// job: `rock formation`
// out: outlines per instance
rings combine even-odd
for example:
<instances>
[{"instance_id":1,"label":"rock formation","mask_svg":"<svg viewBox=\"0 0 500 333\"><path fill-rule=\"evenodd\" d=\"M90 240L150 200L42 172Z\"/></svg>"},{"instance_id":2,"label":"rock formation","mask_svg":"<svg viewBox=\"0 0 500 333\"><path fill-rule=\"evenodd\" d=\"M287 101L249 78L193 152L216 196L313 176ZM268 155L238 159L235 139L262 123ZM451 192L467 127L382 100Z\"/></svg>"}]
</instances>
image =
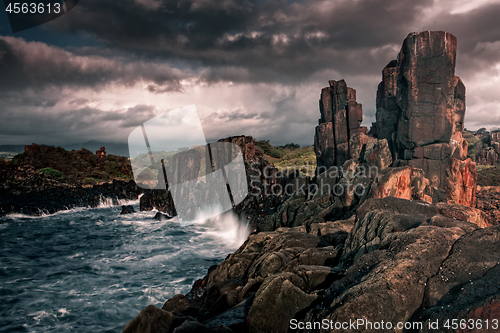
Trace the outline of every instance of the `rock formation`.
<instances>
[{"instance_id":1,"label":"rock formation","mask_svg":"<svg viewBox=\"0 0 500 333\"><path fill-rule=\"evenodd\" d=\"M344 80L336 81L331 80L328 87L322 89L319 102L321 117L319 120L319 124L316 128L314 146L317 157L317 165L320 167L342 166L349 156L349 141L352 134L359 133L367 133L367 127L360 127L362 120L362 105L356 102L356 91L348 87Z\"/></svg>"},{"instance_id":2,"label":"rock formation","mask_svg":"<svg viewBox=\"0 0 500 333\"><path fill-rule=\"evenodd\" d=\"M420 33L412 33L405 39L397 61L391 61L383 71L383 79L377 94L377 114L376 133L378 138L385 138L390 141L396 166L409 166L422 169L426 174L433 192L434 200L439 200L439 190L450 201L474 207L476 175L475 164L467 156L467 142L462 136L465 107L465 87L459 77L454 75L457 43L456 38L451 34L440 31L427 31Z\"/></svg>"},{"instance_id":3,"label":"rock formation","mask_svg":"<svg viewBox=\"0 0 500 333\"><path fill-rule=\"evenodd\" d=\"M386 140L390 150L392 167L409 167L410 174L415 174L414 169L422 169L429 183L418 193L411 193L405 197L433 202L447 201L474 207L477 175L475 162L467 158L467 142L462 135L465 110L465 87L460 78L454 75L456 58L457 41L453 35L440 31L428 31L420 33L412 33L405 39L397 60L392 61L382 70L382 81L378 87L376 104L377 108L376 120L370 132L377 138L367 136L359 125L362 118L361 106L355 102L355 91L347 87L344 81L330 81L330 87L322 90L320 105L321 118L315 134L315 150L317 155L318 171L322 167L341 166L350 159L359 160L360 153L367 147L376 145L377 140ZM408 184L415 183L409 177ZM399 177L395 184L401 183ZM381 163L380 172L385 164ZM386 190L380 193L392 193Z\"/></svg>"},{"instance_id":4,"label":"rock formation","mask_svg":"<svg viewBox=\"0 0 500 333\"><path fill-rule=\"evenodd\" d=\"M254 227L260 223L264 216L274 213L285 197L283 189L288 186L291 193L303 185L308 185L308 177L299 177L298 173L289 173L281 172L265 159L262 152L256 148L254 137L241 135L221 139L217 142L234 143L240 147L243 157L247 177L246 182L250 194L240 203L233 208L235 212L251 221L251 226ZM140 211L146 211L155 209L170 216L176 216L176 212L171 194L166 190L155 189L147 190L140 200ZM172 165L184 165L191 164L195 166L193 173L175 182L177 183L195 178L200 170L203 156L196 154L193 149L175 156ZM202 195L197 190L194 194L198 198L215 196L209 191ZM205 163L202 167L206 171L212 168L209 158L205 157ZM185 193L187 198L194 193ZM245 181L235 182L242 185Z\"/></svg>"},{"instance_id":5,"label":"rock formation","mask_svg":"<svg viewBox=\"0 0 500 333\"><path fill-rule=\"evenodd\" d=\"M28 215L35 215L50 214L75 207L95 207L108 200L117 206L119 199L137 200L143 189L137 187L133 180L128 181L116 180L98 185L85 186L60 180L37 170L33 166L22 164L0 161L0 216L12 213L20 213Z\"/></svg>"},{"instance_id":6,"label":"rock formation","mask_svg":"<svg viewBox=\"0 0 500 333\"><path fill-rule=\"evenodd\" d=\"M496 165L500 164L500 143L496 142L492 142L492 143L491 147L489 147L485 148L476 154L476 161L478 165Z\"/></svg>"},{"instance_id":7,"label":"rock formation","mask_svg":"<svg viewBox=\"0 0 500 333\"><path fill-rule=\"evenodd\" d=\"M408 35L398 61L393 61L385 68L377 97L377 120L369 136L362 128L349 125L350 114L356 115L353 94L343 81L330 81L330 87L323 89L320 102L321 118L316 130L315 145L318 156L317 174L304 192L298 191L286 199L275 211L259 211L267 214L257 229L238 250L217 266L210 267L205 277L195 282L188 295L176 295L159 308L150 305L125 327L124 333L150 332L160 328L167 332L341 332L444 332L447 319L470 323L469 319L487 321L498 320L500 305L500 227L496 208L500 206L498 192L482 191L477 205L488 210L488 214L474 207L475 164L467 158L467 144L463 144L462 129L465 95L463 85L453 74L456 39L443 31ZM412 324L412 330L395 327L398 322ZM363 325L341 325L363 319ZM439 329L434 330L429 323L440 322ZM478 332L483 330L477 328L458 332Z\"/></svg>"},{"instance_id":8,"label":"rock formation","mask_svg":"<svg viewBox=\"0 0 500 333\"><path fill-rule=\"evenodd\" d=\"M95 155L98 159L104 157L106 157L106 154L105 147L101 147L100 149L96 151Z\"/></svg>"},{"instance_id":9,"label":"rock formation","mask_svg":"<svg viewBox=\"0 0 500 333\"><path fill-rule=\"evenodd\" d=\"M150 305L126 326L124 333L149 332L147 328L162 327L164 331L201 332L288 332L293 318L299 322L343 322L364 318L371 322L424 322L423 327L438 319L443 323L446 318L466 319L470 317L493 320L495 316L486 312L500 295L499 284L500 226L490 226L484 214L476 209L456 204L424 205L419 202L388 197L367 200L350 220L329 221L251 235L245 243L222 263L209 269L205 277L195 282L191 291L186 295L176 295L165 303L161 309ZM351 330L330 328L321 330L316 328L304 332L328 332L335 331L357 332L368 331L363 327ZM386 332L401 332L395 326L382 330ZM423 328L415 332L427 332Z\"/></svg>"},{"instance_id":10,"label":"rock formation","mask_svg":"<svg viewBox=\"0 0 500 333\"><path fill-rule=\"evenodd\" d=\"M500 143L500 131L496 132L493 132L491 135L491 140L492 144L495 143Z\"/></svg>"}]
</instances>

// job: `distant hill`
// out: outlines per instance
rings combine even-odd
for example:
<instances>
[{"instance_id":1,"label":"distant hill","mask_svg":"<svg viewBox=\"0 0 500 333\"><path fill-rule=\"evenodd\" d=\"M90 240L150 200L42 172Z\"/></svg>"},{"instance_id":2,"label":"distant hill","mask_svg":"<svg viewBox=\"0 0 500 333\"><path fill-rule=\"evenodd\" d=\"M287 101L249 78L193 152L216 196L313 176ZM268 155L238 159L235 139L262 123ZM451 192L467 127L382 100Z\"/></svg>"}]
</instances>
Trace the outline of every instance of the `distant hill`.
<instances>
[{"instance_id":1,"label":"distant hill","mask_svg":"<svg viewBox=\"0 0 500 333\"><path fill-rule=\"evenodd\" d=\"M129 157L128 144L124 143L99 142L99 141L92 140L84 143L69 144L67 145L51 145L51 146L64 148L66 150L79 150L83 148L87 149L95 153L99 149L104 146L107 153L113 155ZM0 152L9 153L14 153L16 154L24 152L24 145L0 145Z\"/></svg>"}]
</instances>

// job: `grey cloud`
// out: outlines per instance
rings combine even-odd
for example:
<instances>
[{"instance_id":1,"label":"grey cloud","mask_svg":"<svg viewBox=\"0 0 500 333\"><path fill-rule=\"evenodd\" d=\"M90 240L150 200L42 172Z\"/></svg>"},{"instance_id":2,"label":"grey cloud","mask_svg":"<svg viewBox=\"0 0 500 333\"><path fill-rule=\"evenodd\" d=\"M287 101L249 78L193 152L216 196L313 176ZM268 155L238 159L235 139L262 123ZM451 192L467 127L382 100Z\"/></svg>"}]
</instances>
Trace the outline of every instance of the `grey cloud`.
<instances>
[{"instance_id":1,"label":"grey cloud","mask_svg":"<svg viewBox=\"0 0 500 333\"><path fill-rule=\"evenodd\" d=\"M89 100L84 98L77 98L79 99L75 99L69 102L70 105L83 105L89 102Z\"/></svg>"},{"instance_id":2,"label":"grey cloud","mask_svg":"<svg viewBox=\"0 0 500 333\"><path fill-rule=\"evenodd\" d=\"M432 4L432 0L416 1L383 0L345 1L341 2L318 0L289 3L285 1L187 0L179 1L162 0L158 9L150 10L137 1L86 0L66 15L68 19L55 21L52 27L72 32L87 31L107 42L110 47L133 52L154 58L175 59L191 62L192 66L209 67L225 67L234 68L228 73L204 73L205 80L216 80L233 76L246 81L272 82L303 79L324 68L338 68L344 72L373 70L372 62L385 63L392 59L383 59L382 55L371 55L369 49L401 42L419 16L422 9Z\"/></svg>"},{"instance_id":3,"label":"grey cloud","mask_svg":"<svg viewBox=\"0 0 500 333\"><path fill-rule=\"evenodd\" d=\"M0 90L16 90L30 88L39 90L52 86L66 87L70 86L100 88L111 83L117 83L129 86L141 81L152 82L164 91L177 91L181 89L180 80L191 75L189 70L187 73L163 63L136 61L129 62L120 58L109 58L101 56L84 56L76 55L63 49L38 42L28 42L20 38L0 37Z\"/></svg>"},{"instance_id":4,"label":"grey cloud","mask_svg":"<svg viewBox=\"0 0 500 333\"><path fill-rule=\"evenodd\" d=\"M83 102L74 109L57 107L47 105L43 106L39 103L34 102L29 105L22 105L17 103L13 95L22 95L22 93L2 93L0 97L1 102L0 111L2 119L0 123L0 132L2 136L3 144L14 144L34 142L53 144L65 144L73 142L84 142L90 140L101 140L126 142L128 135L133 128L156 116L156 107L151 105L138 104L130 108L108 111L93 107L85 106ZM48 90L45 94L51 94ZM39 137L36 141L33 137Z\"/></svg>"},{"instance_id":5,"label":"grey cloud","mask_svg":"<svg viewBox=\"0 0 500 333\"><path fill-rule=\"evenodd\" d=\"M250 112L244 112L240 109L237 109L239 110L220 112L211 114L205 118L203 119L209 120L218 119L216 120L229 121L241 120L256 119L261 119L260 115L258 113Z\"/></svg>"}]
</instances>

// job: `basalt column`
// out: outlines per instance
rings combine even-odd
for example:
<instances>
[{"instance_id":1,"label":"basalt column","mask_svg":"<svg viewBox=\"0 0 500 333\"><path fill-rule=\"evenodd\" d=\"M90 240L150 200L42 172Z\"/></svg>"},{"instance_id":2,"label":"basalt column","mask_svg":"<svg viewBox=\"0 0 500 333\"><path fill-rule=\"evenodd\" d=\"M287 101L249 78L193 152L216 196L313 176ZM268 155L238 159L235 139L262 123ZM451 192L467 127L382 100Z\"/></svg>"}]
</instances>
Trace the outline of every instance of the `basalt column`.
<instances>
[{"instance_id":1,"label":"basalt column","mask_svg":"<svg viewBox=\"0 0 500 333\"><path fill-rule=\"evenodd\" d=\"M317 159L318 171L325 170L333 166L342 166L345 161L349 159L349 139L352 134L362 132L367 133L366 127L360 127L362 120L362 105L356 102L356 91L348 87L344 80L335 81L331 80L328 87L322 89L320 97L319 105L321 116L319 120L319 124L316 128L314 146Z\"/></svg>"},{"instance_id":2,"label":"basalt column","mask_svg":"<svg viewBox=\"0 0 500 333\"><path fill-rule=\"evenodd\" d=\"M419 33L411 33L404 41L397 61L392 61L383 71L383 80L379 86L377 97L376 134L379 139L387 138L390 143L393 155L396 159L395 166L410 166L423 169L426 173L434 190L435 200L453 202L469 206L475 206L476 164L467 158L467 142L462 136L465 107L465 87L459 77L455 76L457 41L455 36L442 31L426 31Z\"/></svg>"}]
</instances>

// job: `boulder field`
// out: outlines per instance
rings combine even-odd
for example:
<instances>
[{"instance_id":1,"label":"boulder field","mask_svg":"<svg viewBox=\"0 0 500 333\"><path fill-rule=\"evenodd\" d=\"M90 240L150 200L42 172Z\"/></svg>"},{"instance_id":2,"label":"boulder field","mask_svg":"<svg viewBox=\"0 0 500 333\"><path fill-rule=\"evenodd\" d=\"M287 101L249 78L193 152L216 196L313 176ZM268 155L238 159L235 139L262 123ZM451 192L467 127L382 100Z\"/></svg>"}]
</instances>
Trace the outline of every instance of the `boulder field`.
<instances>
[{"instance_id":1,"label":"boulder field","mask_svg":"<svg viewBox=\"0 0 500 333\"><path fill-rule=\"evenodd\" d=\"M125 327L123 333L156 332L290 332L301 323L347 322L364 318L371 322L408 322L423 326L415 332L428 332L429 323L439 320L443 326L447 318L493 320L498 312L500 301L500 225L490 226L483 212L456 204L433 205L423 202L387 197L380 199L367 199L350 219L312 223L308 226L286 227L251 235L245 243L218 266L211 267L205 277L197 281L188 295L176 295L159 308L150 305ZM330 327L323 329L297 330L301 332L331 332ZM369 332L364 325L344 332ZM397 329L389 329L384 332L403 332ZM447 332L444 326L435 332Z\"/></svg>"}]
</instances>

